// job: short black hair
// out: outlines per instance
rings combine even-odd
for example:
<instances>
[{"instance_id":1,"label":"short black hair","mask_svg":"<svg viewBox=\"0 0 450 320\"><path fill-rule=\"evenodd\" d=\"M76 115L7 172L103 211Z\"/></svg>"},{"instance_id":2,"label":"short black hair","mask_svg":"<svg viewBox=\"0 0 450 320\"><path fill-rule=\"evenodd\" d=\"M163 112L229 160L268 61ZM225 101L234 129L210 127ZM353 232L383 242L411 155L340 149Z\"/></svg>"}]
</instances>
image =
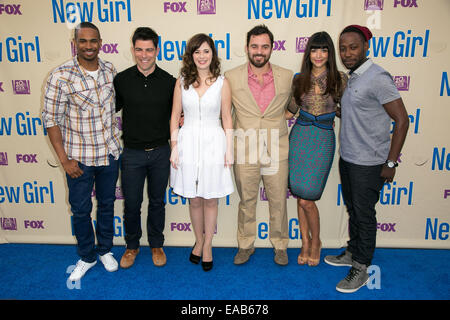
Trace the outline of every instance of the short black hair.
<instances>
[{"instance_id":1,"label":"short black hair","mask_svg":"<svg viewBox=\"0 0 450 320\"><path fill-rule=\"evenodd\" d=\"M263 24L259 25L258 25L251 29L247 34L247 46L249 45L251 36L256 36L264 34L266 34L269 36L271 43L271 47L273 47L274 39L272 32L268 29L268 27Z\"/></svg>"},{"instance_id":2,"label":"short black hair","mask_svg":"<svg viewBox=\"0 0 450 320\"><path fill-rule=\"evenodd\" d=\"M138 27L135 31L133 35L132 40L133 46L135 46L136 40L152 40L156 49L158 47L159 37L157 33L152 29L148 27Z\"/></svg>"},{"instance_id":3,"label":"short black hair","mask_svg":"<svg viewBox=\"0 0 450 320\"><path fill-rule=\"evenodd\" d=\"M99 39L101 39L100 32L97 26L90 22L81 22L75 27L74 32L74 39L77 40L78 33L79 29L84 28L88 28L96 30L98 34Z\"/></svg>"}]
</instances>

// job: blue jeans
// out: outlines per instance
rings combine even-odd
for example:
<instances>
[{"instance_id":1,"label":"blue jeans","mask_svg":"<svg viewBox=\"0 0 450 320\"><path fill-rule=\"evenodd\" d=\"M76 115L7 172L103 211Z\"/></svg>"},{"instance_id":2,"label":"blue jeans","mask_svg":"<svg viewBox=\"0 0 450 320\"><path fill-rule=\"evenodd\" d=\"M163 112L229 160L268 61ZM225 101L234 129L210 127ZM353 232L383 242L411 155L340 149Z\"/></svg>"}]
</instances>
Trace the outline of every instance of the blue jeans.
<instances>
[{"instance_id":1,"label":"blue jeans","mask_svg":"<svg viewBox=\"0 0 450 320\"><path fill-rule=\"evenodd\" d=\"M341 180L343 198L349 215L349 238L347 250L352 253L352 258L360 264L371 265L372 260L376 245L377 223L375 205L379 200L381 188L383 187L384 179L380 176L383 165L367 166L358 165L347 162L340 158L339 163L339 169Z\"/></svg>"},{"instance_id":2,"label":"blue jeans","mask_svg":"<svg viewBox=\"0 0 450 320\"><path fill-rule=\"evenodd\" d=\"M128 249L137 249L140 245L140 239L142 235L141 222L141 207L143 199L143 193L145 180L147 179L148 209L147 212L147 229L148 241L151 248L159 248L163 246L164 242L164 237L163 233L165 225L165 204L164 200L168 182L170 170L170 146L167 144L149 151L124 148L121 165L121 183L124 200L124 216L125 238Z\"/></svg>"},{"instance_id":3,"label":"blue jeans","mask_svg":"<svg viewBox=\"0 0 450 320\"><path fill-rule=\"evenodd\" d=\"M107 166L86 166L80 162L78 164L83 173L79 178L72 178L66 174L69 193L69 201L73 215L73 227L75 236L77 240L77 252L83 261L91 263L96 260L98 255L102 255L109 252L113 245L114 228L113 224L114 216L114 207L116 184L118 179L119 161L110 155L109 160L110 164ZM94 183L97 202L97 218L95 234L94 231L91 219L92 203L91 197L94 185ZM98 243L95 248L95 235Z\"/></svg>"}]
</instances>

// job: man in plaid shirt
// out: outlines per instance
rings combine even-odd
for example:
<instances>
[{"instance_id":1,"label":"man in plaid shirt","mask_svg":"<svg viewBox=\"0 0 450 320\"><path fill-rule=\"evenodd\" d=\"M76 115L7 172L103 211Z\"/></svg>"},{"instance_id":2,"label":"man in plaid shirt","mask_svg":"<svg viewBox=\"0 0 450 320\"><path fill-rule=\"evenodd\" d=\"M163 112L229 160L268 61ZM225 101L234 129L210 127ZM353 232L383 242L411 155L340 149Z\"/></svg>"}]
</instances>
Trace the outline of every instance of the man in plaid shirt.
<instances>
[{"instance_id":1,"label":"man in plaid shirt","mask_svg":"<svg viewBox=\"0 0 450 320\"><path fill-rule=\"evenodd\" d=\"M77 244L77 249L80 259L69 278L72 281L78 281L97 261L97 254L107 270L111 272L118 270L118 264L110 251L112 247L114 231L113 225L114 213L115 189L118 176L121 149L118 124L115 118L115 94L112 80L117 72L111 63L101 60L98 55L102 42L98 28L90 22L83 22L76 27L73 41L77 49L77 56L53 70L47 80L45 88L44 105L42 116L51 143L66 174L69 193L69 201L73 215L73 226ZM91 197L94 184L97 201L97 218L96 233L98 244L95 248L95 237L91 219L92 204Z\"/></svg>"}]
</instances>

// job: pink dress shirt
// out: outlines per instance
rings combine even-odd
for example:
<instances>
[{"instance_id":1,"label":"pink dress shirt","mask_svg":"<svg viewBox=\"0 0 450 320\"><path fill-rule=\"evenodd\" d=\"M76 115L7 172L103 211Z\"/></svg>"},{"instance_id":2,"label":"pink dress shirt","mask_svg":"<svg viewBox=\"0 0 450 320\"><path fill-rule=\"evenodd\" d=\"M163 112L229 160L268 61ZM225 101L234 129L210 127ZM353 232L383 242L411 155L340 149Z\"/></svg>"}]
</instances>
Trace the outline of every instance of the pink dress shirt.
<instances>
[{"instance_id":1,"label":"pink dress shirt","mask_svg":"<svg viewBox=\"0 0 450 320\"><path fill-rule=\"evenodd\" d=\"M270 68L268 72L263 74L263 84L261 85L258 80L256 75L253 72L249 63L248 70L248 82L249 88L260 109L261 113L263 114L270 103L273 99L275 95L275 90L274 79L272 69L269 64Z\"/></svg>"}]
</instances>

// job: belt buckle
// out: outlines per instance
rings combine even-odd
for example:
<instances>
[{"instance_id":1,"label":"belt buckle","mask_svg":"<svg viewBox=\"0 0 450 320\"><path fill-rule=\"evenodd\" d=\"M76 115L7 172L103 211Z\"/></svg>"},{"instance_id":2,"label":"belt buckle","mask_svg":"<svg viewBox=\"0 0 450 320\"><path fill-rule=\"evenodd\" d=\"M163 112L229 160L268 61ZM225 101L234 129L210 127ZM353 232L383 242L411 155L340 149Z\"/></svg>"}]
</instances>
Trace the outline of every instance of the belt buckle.
<instances>
[{"instance_id":1,"label":"belt buckle","mask_svg":"<svg viewBox=\"0 0 450 320\"><path fill-rule=\"evenodd\" d=\"M144 151L149 152L147 151L151 151L155 149L155 146L154 148L144 149Z\"/></svg>"}]
</instances>

